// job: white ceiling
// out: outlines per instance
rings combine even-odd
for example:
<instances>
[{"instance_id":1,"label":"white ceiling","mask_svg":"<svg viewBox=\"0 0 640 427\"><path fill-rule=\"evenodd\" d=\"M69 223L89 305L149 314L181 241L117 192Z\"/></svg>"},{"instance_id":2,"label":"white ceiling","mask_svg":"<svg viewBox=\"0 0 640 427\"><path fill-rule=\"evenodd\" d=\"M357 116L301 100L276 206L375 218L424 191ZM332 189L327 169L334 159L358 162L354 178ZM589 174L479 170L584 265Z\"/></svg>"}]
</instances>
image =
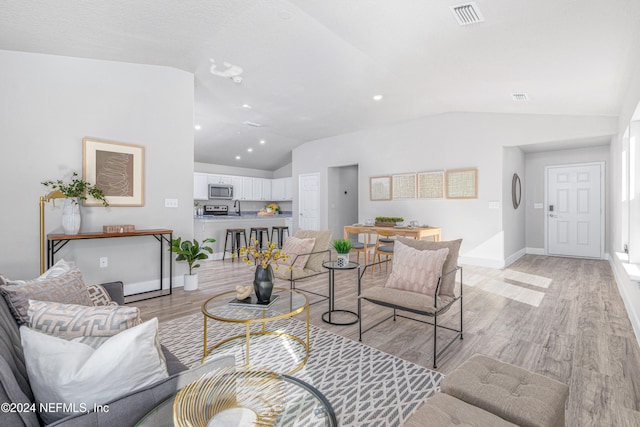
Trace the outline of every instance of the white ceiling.
<instances>
[{"instance_id":1,"label":"white ceiling","mask_svg":"<svg viewBox=\"0 0 640 427\"><path fill-rule=\"evenodd\" d=\"M450 111L617 116L628 78L631 61L640 51L640 0L475 0L486 22L459 27L448 6L462 2L454 0L179 0L2 0L0 7L0 49L54 54L175 67L195 74L195 124L203 126L196 134L194 161L272 170L291 162L291 149L302 143L324 137ZM212 57L221 70L225 61L243 68L241 85L209 73ZM530 102L513 102L512 92L527 92ZM242 124L244 120L265 125L259 129ZM384 94L381 102L372 101L373 94Z\"/></svg>"}]
</instances>

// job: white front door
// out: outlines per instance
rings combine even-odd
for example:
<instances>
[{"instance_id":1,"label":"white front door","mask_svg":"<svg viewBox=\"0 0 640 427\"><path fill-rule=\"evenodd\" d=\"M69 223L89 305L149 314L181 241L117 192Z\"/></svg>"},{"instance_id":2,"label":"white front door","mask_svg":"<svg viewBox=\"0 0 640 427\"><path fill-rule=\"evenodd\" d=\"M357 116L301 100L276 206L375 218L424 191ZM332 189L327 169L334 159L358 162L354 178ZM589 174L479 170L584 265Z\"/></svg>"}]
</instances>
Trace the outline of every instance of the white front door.
<instances>
[{"instance_id":1,"label":"white front door","mask_svg":"<svg viewBox=\"0 0 640 427\"><path fill-rule=\"evenodd\" d=\"M604 233L603 194L604 164L600 163L554 166L546 166L546 197L547 255L599 258L603 258Z\"/></svg>"},{"instance_id":2,"label":"white front door","mask_svg":"<svg viewBox=\"0 0 640 427\"><path fill-rule=\"evenodd\" d=\"M312 174L304 174L299 176L299 217L298 228L309 230L319 230L320 226L319 201L320 203L319 186L320 176L317 172Z\"/></svg>"}]
</instances>

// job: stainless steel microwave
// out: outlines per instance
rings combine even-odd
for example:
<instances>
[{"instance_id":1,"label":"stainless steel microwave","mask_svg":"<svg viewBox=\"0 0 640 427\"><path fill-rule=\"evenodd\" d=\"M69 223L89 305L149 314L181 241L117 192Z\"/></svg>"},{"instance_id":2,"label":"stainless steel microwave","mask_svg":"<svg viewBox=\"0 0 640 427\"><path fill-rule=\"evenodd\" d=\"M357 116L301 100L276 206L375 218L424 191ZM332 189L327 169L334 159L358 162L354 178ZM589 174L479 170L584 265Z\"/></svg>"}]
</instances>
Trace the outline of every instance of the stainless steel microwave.
<instances>
[{"instance_id":1,"label":"stainless steel microwave","mask_svg":"<svg viewBox=\"0 0 640 427\"><path fill-rule=\"evenodd\" d=\"M226 199L230 200L233 199L233 186L231 185L209 184L209 199Z\"/></svg>"}]
</instances>

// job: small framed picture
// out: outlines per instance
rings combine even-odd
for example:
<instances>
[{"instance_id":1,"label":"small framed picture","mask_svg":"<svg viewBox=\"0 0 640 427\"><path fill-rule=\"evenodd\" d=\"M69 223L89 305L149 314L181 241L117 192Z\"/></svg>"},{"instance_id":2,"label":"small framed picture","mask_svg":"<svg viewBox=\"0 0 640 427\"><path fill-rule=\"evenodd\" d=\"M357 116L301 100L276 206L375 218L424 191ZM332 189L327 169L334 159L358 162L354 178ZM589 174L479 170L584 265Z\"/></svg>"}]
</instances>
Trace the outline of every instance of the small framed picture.
<instances>
[{"instance_id":1,"label":"small framed picture","mask_svg":"<svg viewBox=\"0 0 640 427\"><path fill-rule=\"evenodd\" d=\"M478 197L477 193L478 189L477 173L477 169L465 169L463 170L450 170L446 171L446 195L447 199L474 199Z\"/></svg>"},{"instance_id":2,"label":"small framed picture","mask_svg":"<svg viewBox=\"0 0 640 427\"><path fill-rule=\"evenodd\" d=\"M95 185L103 191L110 206L144 206L144 147L140 146L99 140L88 138L83 138L83 179ZM102 203L89 197L83 204L87 206L101 206Z\"/></svg>"},{"instance_id":3,"label":"small framed picture","mask_svg":"<svg viewBox=\"0 0 640 427\"><path fill-rule=\"evenodd\" d=\"M391 184L392 180L391 176L379 176L375 177L370 177L370 200L373 201L391 200L392 195L391 190Z\"/></svg>"}]
</instances>

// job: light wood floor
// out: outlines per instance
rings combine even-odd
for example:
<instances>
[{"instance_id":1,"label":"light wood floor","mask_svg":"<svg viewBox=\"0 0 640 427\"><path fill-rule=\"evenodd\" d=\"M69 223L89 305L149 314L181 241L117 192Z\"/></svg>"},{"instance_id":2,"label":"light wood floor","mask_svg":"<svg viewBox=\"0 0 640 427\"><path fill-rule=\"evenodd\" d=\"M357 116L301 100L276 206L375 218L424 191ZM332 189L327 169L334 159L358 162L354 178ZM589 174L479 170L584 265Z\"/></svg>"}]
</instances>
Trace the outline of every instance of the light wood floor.
<instances>
[{"instance_id":1,"label":"light wood floor","mask_svg":"<svg viewBox=\"0 0 640 427\"><path fill-rule=\"evenodd\" d=\"M475 353L482 353L556 379L569 385L570 391L566 412L567 426L640 426L640 351L608 262L602 261L526 255L506 269L499 270L463 265L464 291L464 340L455 342L439 360L438 370L446 375ZM212 295L252 282L252 273L246 265L227 260L205 262L199 270L200 286L197 291L186 292L178 287L172 295L136 303L145 319L157 316L161 322L200 311L202 302ZM404 319L386 322L364 335L363 343L428 368L432 368L432 327ZM356 310L356 271L345 271L336 273L336 308ZM328 325L321 320L321 314L328 309L325 301L311 306L311 318L314 325L354 340L358 340L358 325L344 326ZM363 307L364 327L387 315L386 309L364 302ZM323 275L300 287L327 293L328 275ZM362 287L384 282L384 271L366 275ZM458 325L459 313L457 306L442 319L442 323ZM278 281L275 286L288 287L288 282ZM439 331L439 342L448 333Z\"/></svg>"}]
</instances>

